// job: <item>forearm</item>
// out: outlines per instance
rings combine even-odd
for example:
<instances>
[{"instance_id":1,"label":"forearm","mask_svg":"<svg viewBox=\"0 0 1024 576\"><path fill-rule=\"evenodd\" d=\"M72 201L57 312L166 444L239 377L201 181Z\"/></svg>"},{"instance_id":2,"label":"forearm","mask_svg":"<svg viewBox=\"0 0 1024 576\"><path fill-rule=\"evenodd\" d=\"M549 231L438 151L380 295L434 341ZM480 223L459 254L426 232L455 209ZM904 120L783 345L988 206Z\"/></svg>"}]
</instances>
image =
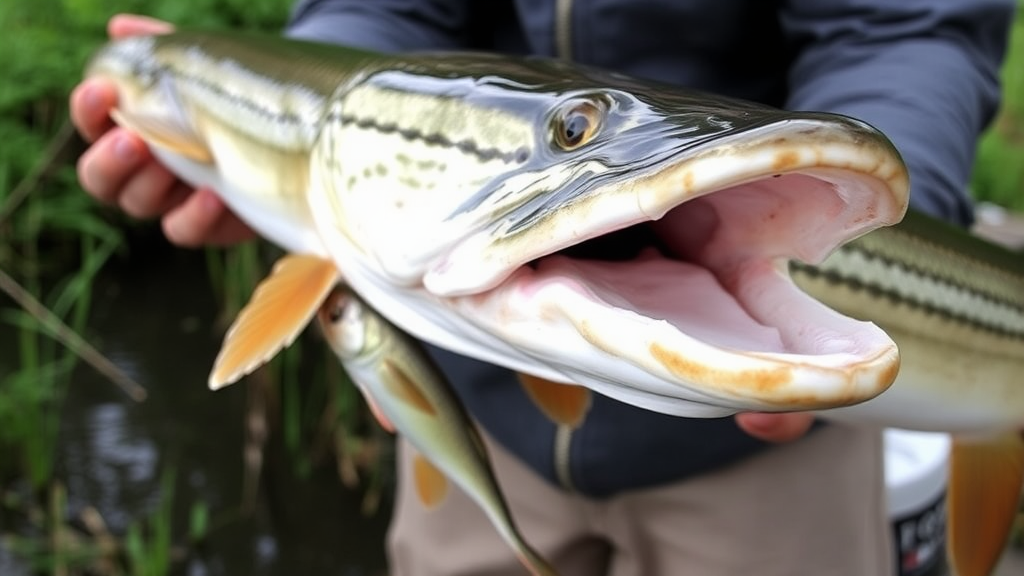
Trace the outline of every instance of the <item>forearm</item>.
<instances>
[{"instance_id":1,"label":"forearm","mask_svg":"<svg viewBox=\"0 0 1024 576\"><path fill-rule=\"evenodd\" d=\"M849 9L850 1L793 0L784 15L783 24L800 49L791 73L788 108L822 110L843 113L871 123L891 137L910 168L912 187L911 204L922 211L962 224L969 224L972 215L967 189L977 137L997 109L999 97L998 73L1014 5L1013 0L969 0L938 2L878 0L876 9Z\"/></svg>"}]
</instances>

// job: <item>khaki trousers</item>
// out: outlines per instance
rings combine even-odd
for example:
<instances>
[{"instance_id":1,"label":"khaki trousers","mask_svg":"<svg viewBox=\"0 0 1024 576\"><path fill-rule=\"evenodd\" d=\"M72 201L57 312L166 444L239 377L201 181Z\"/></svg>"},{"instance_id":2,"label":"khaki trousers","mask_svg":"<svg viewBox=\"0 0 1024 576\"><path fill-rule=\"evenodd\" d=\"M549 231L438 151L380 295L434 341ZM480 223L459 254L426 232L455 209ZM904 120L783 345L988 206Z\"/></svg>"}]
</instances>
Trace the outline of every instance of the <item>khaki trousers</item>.
<instances>
[{"instance_id":1,"label":"khaki trousers","mask_svg":"<svg viewBox=\"0 0 1024 576\"><path fill-rule=\"evenodd\" d=\"M894 571L885 501L881 434L876 431L831 425L798 441L778 446L732 466L679 483L626 493L606 500L594 500L561 491L545 481L488 438L496 471L514 516L526 539L565 576L888 576ZM388 544L392 576L522 576L528 574L476 505L453 485L442 505L428 512L417 499L408 474L411 449L403 442L399 448L399 489Z\"/></svg>"}]
</instances>

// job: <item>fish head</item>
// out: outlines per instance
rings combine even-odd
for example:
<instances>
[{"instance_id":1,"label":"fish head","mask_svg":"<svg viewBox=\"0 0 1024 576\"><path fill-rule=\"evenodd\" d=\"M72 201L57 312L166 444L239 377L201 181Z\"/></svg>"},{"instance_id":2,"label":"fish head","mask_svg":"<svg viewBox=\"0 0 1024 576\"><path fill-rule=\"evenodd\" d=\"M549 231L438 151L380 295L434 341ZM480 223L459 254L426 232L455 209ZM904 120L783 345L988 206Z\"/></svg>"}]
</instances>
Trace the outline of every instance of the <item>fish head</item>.
<instances>
[{"instance_id":1,"label":"fish head","mask_svg":"<svg viewBox=\"0 0 1024 576\"><path fill-rule=\"evenodd\" d=\"M85 77L103 79L117 88L118 110L129 110L135 115L180 121L185 117L180 108L180 102L164 80L161 63L156 52L160 39L156 36L136 36L105 44L93 54L86 66Z\"/></svg>"},{"instance_id":2,"label":"fish head","mask_svg":"<svg viewBox=\"0 0 1024 576\"><path fill-rule=\"evenodd\" d=\"M837 246L875 228L899 221L906 208L909 185L906 168L892 143L864 122L832 114L791 112L546 61L484 61L475 75L471 64L452 57L441 64L367 76L333 103L314 154L311 200L319 232L349 283L380 312L412 334L453 350L554 381L578 383L640 407L686 416L719 416L741 410L807 410L853 404L881 394L895 378L900 359L895 345L878 327L841 316L799 291L788 278L788 261L819 262Z\"/></svg>"},{"instance_id":3,"label":"fish head","mask_svg":"<svg viewBox=\"0 0 1024 576\"><path fill-rule=\"evenodd\" d=\"M339 286L334 288L317 311L317 320L325 339L339 358L343 360L357 360L377 356L381 347L383 335L375 316L358 297L351 291Z\"/></svg>"},{"instance_id":4,"label":"fish head","mask_svg":"<svg viewBox=\"0 0 1024 576\"><path fill-rule=\"evenodd\" d=\"M302 83L295 75L293 61L311 46L298 46L270 37L243 42L235 35L180 31L171 34L125 37L106 44L93 55L86 69L86 77L106 80L117 92L117 104L110 114L117 124L141 137L162 164L191 186L214 190L232 211L262 236L292 253L324 255L314 228L306 199L309 170L309 151L328 90L321 85L332 78Z\"/></svg>"}]
</instances>

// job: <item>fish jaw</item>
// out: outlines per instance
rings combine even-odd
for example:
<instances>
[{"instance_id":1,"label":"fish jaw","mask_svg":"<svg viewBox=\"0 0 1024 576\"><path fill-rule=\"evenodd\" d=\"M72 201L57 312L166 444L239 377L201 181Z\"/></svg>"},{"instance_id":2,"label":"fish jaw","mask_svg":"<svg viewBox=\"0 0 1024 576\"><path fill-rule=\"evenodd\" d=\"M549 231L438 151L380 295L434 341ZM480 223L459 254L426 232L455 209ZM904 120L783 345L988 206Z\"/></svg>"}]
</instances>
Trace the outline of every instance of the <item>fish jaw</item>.
<instances>
[{"instance_id":1,"label":"fish jaw","mask_svg":"<svg viewBox=\"0 0 1024 576\"><path fill-rule=\"evenodd\" d=\"M875 228L898 221L905 212L908 188L906 169L890 143L867 126L841 117L797 115L710 137L684 151L602 181L566 202L554 201L514 231L507 212L490 227L478 227L444 249L430 246L435 258L410 268L416 271L397 283L380 267L381 257L354 243L332 216L331 191L316 188L311 196L321 235L349 283L375 308L418 337L454 351L556 382L581 384L628 403L664 413L694 417L716 417L744 410L788 411L852 405L878 395L893 382L899 366L897 346L876 326L842 317L802 293L789 279L785 264L791 259L817 263L837 246ZM653 228L668 250L616 263L570 258L556 252L643 222Z\"/></svg>"},{"instance_id":2,"label":"fish jaw","mask_svg":"<svg viewBox=\"0 0 1024 576\"><path fill-rule=\"evenodd\" d=\"M535 271L525 268L497 288L481 296L456 298L455 306L459 313L561 373L562 377L639 407L684 416L721 416L741 410L785 411L849 405L875 396L890 386L900 362L897 348L885 333L872 324L848 320L801 294L778 269L765 269L763 278L749 280L766 293L747 301L766 309L776 306L785 309L781 323L766 325L720 287L710 273L698 267L654 257L617 265L551 257Z\"/></svg>"}]
</instances>

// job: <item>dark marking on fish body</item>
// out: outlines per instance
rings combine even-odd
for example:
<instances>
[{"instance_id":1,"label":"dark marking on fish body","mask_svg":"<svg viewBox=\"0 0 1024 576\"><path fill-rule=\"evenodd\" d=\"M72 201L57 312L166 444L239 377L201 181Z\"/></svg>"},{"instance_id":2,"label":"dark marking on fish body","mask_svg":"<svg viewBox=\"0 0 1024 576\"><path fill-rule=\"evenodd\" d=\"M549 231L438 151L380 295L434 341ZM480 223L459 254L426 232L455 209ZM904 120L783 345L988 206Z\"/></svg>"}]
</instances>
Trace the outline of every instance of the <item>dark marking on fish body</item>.
<instances>
[{"instance_id":1,"label":"dark marking on fish body","mask_svg":"<svg viewBox=\"0 0 1024 576\"><path fill-rule=\"evenodd\" d=\"M790 265L794 272L814 278L819 278L833 286L844 286L853 291L865 292L873 297L886 299L894 304L917 310L928 316L936 316L994 334L1001 337L1024 341L1024 331L1008 329L971 316L923 301L910 295L906 295L884 286L865 281L851 274L846 274L833 270L827 270L793 261ZM1013 302L955 284L947 278L916 268L903 262L892 259L857 245L846 245L841 250L860 253L867 261L877 261L888 267L899 270L903 273L917 276L950 290L970 291L972 295L980 300L1024 314L1024 308Z\"/></svg>"},{"instance_id":2,"label":"dark marking on fish body","mask_svg":"<svg viewBox=\"0 0 1024 576\"><path fill-rule=\"evenodd\" d=\"M423 188L421 181L411 176L407 175L404 175L398 178L399 183L409 188L418 190Z\"/></svg>"},{"instance_id":3,"label":"dark marking on fish body","mask_svg":"<svg viewBox=\"0 0 1024 576\"><path fill-rule=\"evenodd\" d=\"M327 116L327 122L340 124L342 126L353 126L362 130L370 130L387 135L393 134L411 142L419 142L444 148L454 148L465 154L473 156L484 162L498 160L506 164L523 163L528 158L528 154L524 157L521 152L522 148L512 151L504 151L491 147L483 147L471 140L454 141L441 134L423 132L415 128L404 128L395 123L381 123L372 118L340 113L332 113Z\"/></svg>"},{"instance_id":4,"label":"dark marking on fish body","mask_svg":"<svg viewBox=\"0 0 1024 576\"><path fill-rule=\"evenodd\" d=\"M528 162L530 158L531 153L529 148L525 146L521 146L515 153L516 157L516 162L520 164L524 164Z\"/></svg>"}]
</instances>

